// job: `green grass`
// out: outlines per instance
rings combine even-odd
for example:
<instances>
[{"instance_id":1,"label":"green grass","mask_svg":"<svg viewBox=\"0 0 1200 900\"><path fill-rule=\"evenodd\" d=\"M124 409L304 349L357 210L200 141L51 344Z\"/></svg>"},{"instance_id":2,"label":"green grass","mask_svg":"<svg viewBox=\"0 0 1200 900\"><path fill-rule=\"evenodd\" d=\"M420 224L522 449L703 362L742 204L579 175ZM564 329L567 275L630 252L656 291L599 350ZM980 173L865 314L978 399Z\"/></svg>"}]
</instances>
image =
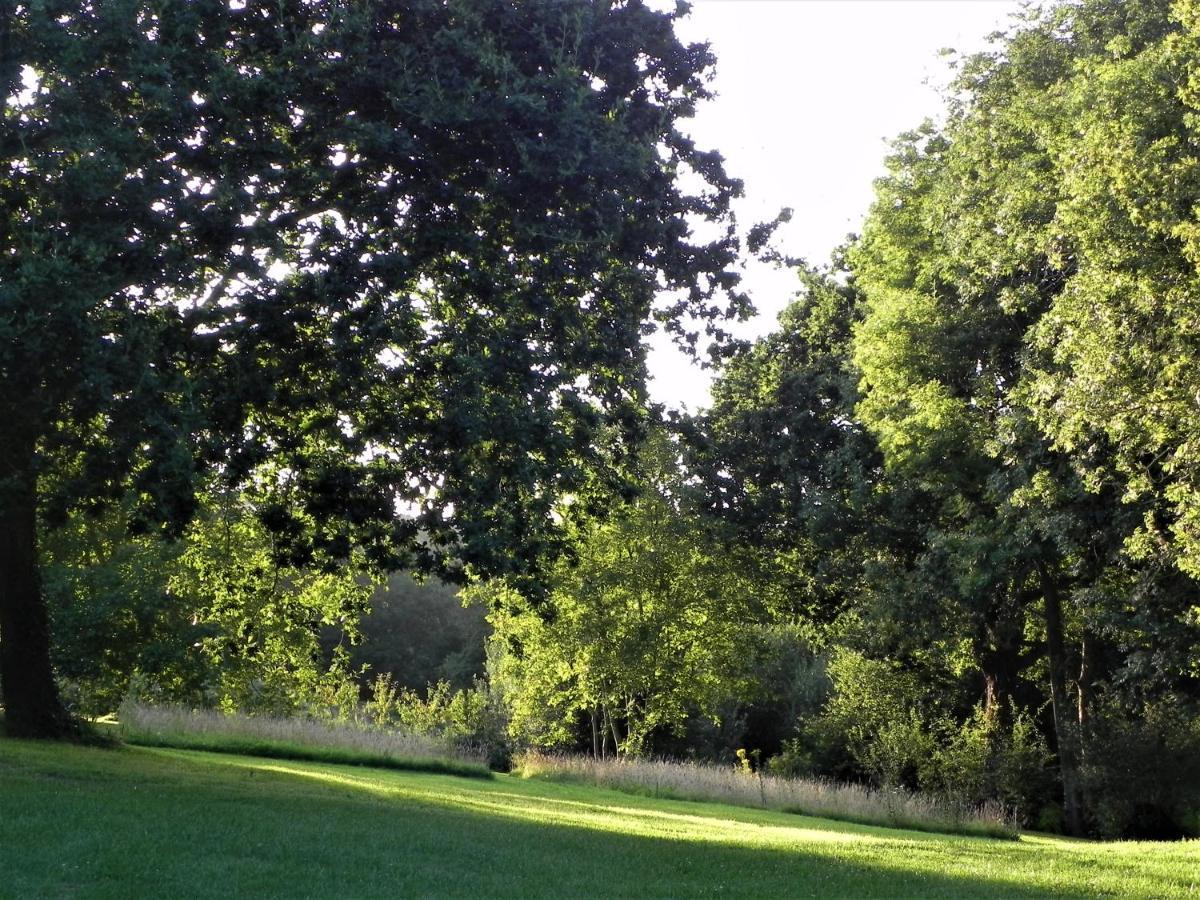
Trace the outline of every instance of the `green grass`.
<instances>
[{"instance_id":1,"label":"green grass","mask_svg":"<svg viewBox=\"0 0 1200 900\"><path fill-rule=\"evenodd\" d=\"M1098 896L1195 896L1200 890L1200 844L1103 844L1039 837L1002 841L891 830L738 807L635 797L604 789L499 776L491 780L139 747L104 749L0 740L0 896L170 897L573 896Z\"/></svg>"}]
</instances>

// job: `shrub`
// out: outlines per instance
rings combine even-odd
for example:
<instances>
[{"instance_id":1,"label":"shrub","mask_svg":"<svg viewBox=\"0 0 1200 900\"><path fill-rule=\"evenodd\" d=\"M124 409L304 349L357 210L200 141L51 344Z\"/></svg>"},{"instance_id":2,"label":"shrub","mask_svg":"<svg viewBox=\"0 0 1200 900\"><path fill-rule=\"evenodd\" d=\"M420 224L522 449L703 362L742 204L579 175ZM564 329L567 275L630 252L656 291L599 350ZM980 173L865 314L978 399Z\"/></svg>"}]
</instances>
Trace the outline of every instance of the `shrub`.
<instances>
[{"instance_id":1,"label":"shrub","mask_svg":"<svg viewBox=\"0 0 1200 900\"><path fill-rule=\"evenodd\" d=\"M1090 719L1081 774L1093 826L1101 836L1158 839L1200 836L1200 718L1196 710L1167 697L1134 712L1111 701L1098 705Z\"/></svg>"},{"instance_id":2,"label":"shrub","mask_svg":"<svg viewBox=\"0 0 1200 900\"><path fill-rule=\"evenodd\" d=\"M1032 719L1024 713L1013 712L1011 726L1006 727L999 716L988 716L980 708L971 717L951 732L946 742L933 753L922 786L928 789L937 789L970 802L999 801L1023 824L1032 823L1040 810L1052 801L1053 785L1050 769L1052 754Z\"/></svg>"},{"instance_id":3,"label":"shrub","mask_svg":"<svg viewBox=\"0 0 1200 900\"><path fill-rule=\"evenodd\" d=\"M485 758L494 769L507 770L511 764L511 752L507 737L507 721L502 705L483 680L477 679L469 690L456 690L445 680L428 686L424 696L416 691L396 685L389 673L378 677L373 685L372 696L364 708L369 719L380 727L398 726L415 733L447 741L465 752Z\"/></svg>"},{"instance_id":4,"label":"shrub","mask_svg":"<svg viewBox=\"0 0 1200 900\"><path fill-rule=\"evenodd\" d=\"M928 776L927 770L935 745L919 709L923 690L915 675L899 669L890 662L867 658L861 654L843 649L834 654L827 667L834 688L821 715L803 731L801 738L822 761L822 768L826 773L840 777L869 778L878 785L916 789Z\"/></svg>"}]
</instances>

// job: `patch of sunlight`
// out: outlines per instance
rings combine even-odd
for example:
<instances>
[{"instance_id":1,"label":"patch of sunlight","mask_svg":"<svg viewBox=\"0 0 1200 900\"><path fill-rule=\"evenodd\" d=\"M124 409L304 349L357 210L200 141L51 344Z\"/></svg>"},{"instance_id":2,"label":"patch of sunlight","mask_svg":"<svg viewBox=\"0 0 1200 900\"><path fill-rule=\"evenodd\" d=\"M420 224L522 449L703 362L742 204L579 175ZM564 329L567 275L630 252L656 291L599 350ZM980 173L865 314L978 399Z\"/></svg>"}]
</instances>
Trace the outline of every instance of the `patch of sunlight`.
<instances>
[{"instance_id":1,"label":"patch of sunlight","mask_svg":"<svg viewBox=\"0 0 1200 900\"><path fill-rule=\"evenodd\" d=\"M865 866L901 877L923 872L965 887L986 879L1002 895L1008 891L1062 893L1067 885L1085 885L1087 893L1138 896L1195 895L1192 860L1200 860L1200 841L1147 851L1145 843L1101 844L1042 835L1023 836L1020 841L998 841L958 836L869 833L849 824L843 831L832 821L827 828L773 822L760 810L732 809L729 816L646 807L631 797L628 806L604 796L594 802L513 791L496 782L468 782L444 776L384 771L356 774L293 763L245 758L222 760L224 764L346 789L388 801L437 808L553 828L573 828L624 836L789 853L797 852L834 862ZM1180 873L1165 875L1159 871L1164 851L1179 861Z\"/></svg>"},{"instance_id":2,"label":"patch of sunlight","mask_svg":"<svg viewBox=\"0 0 1200 900\"><path fill-rule=\"evenodd\" d=\"M643 807L619 805L607 805L582 801L551 798L540 796L535 799L521 794L499 791L488 791L490 796L510 798L527 803L534 801L540 806L547 804L578 808L605 814L615 814L624 817L641 817L645 819L683 823L693 827L708 829L715 827L740 830L753 829L756 834L776 834L802 838L807 841L844 842L864 843L894 840L876 835L831 829L815 829L801 826L777 825L737 818L728 818L712 815L697 815L649 809ZM748 807L744 812L763 812Z\"/></svg>"},{"instance_id":3,"label":"patch of sunlight","mask_svg":"<svg viewBox=\"0 0 1200 900\"><path fill-rule=\"evenodd\" d=\"M624 834L718 843L786 846L801 843L861 844L866 843L897 843L892 839L858 833L761 823L632 807L599 804L498 791L470 790L445 791L365 777L306 768L273 762L269 763L238 763L242 767L303 778L369 792L378 796L411 800L440 806L466 809L529 822L590 828Z\"/></svg>"}]
</instances>

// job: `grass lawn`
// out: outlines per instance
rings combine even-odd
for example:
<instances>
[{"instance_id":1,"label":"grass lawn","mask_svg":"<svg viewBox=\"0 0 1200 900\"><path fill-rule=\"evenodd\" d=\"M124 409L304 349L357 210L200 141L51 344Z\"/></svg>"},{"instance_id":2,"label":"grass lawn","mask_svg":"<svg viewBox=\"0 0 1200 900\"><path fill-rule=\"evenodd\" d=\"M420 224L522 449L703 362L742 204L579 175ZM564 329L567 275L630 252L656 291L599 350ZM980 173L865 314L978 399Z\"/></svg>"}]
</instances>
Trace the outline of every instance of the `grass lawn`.
<instances>
[{"instance_id":1,"label":"grass lawn","mask_svg":"<svg viewBox=\"0 0 1200 900\"><path fill-rule=\"evenodd\" d=\"M1200 896L1200 842L1102 844L1036 837L1005 841L890 830L736 807L643 798L587 787L498 776L491 780L152 748L100 749L0 740L0 896L177 897L560 896L1096 896Z\"/></svg>"}]
</instances>

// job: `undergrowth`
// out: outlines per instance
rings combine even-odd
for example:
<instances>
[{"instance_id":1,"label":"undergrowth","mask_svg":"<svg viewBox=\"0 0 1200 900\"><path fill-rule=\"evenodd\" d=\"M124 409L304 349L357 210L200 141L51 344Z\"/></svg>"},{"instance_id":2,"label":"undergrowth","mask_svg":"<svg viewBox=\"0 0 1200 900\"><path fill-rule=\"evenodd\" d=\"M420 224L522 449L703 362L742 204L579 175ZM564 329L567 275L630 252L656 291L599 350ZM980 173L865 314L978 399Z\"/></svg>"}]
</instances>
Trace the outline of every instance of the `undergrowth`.
<instances>
[{"instance_id":1,"label":"undergrowth","mask_svg":"<svg viewBox=\"0 0 1200 900\"><path fill-rule=\"evenodd\" d=\"M337 723L310 719L252 716L126 702L120 710L120 737L130 744L289 759L487 778L492 774L481 759L467 755L444 742L408 732L367 728L350 723Z\"/></svg>"},{"instance_id":2,"label":"undergrowth","mask_svg":"<svg viewBox=\"0 0 1200 900\"><path fill-rule=\"evenodd\" d=\"M528 752L515 759L516 770L525 777L589 784L645 796L724 803L794 813L862 824L904 828L911 830L1016 839L1019 830L999 805L974 806L943 797L900 790L880 790L822 779L785 778L733 768L686 761L635 759L597 760L586 756L550 755Z\"/></svg>"}]
</instances>

